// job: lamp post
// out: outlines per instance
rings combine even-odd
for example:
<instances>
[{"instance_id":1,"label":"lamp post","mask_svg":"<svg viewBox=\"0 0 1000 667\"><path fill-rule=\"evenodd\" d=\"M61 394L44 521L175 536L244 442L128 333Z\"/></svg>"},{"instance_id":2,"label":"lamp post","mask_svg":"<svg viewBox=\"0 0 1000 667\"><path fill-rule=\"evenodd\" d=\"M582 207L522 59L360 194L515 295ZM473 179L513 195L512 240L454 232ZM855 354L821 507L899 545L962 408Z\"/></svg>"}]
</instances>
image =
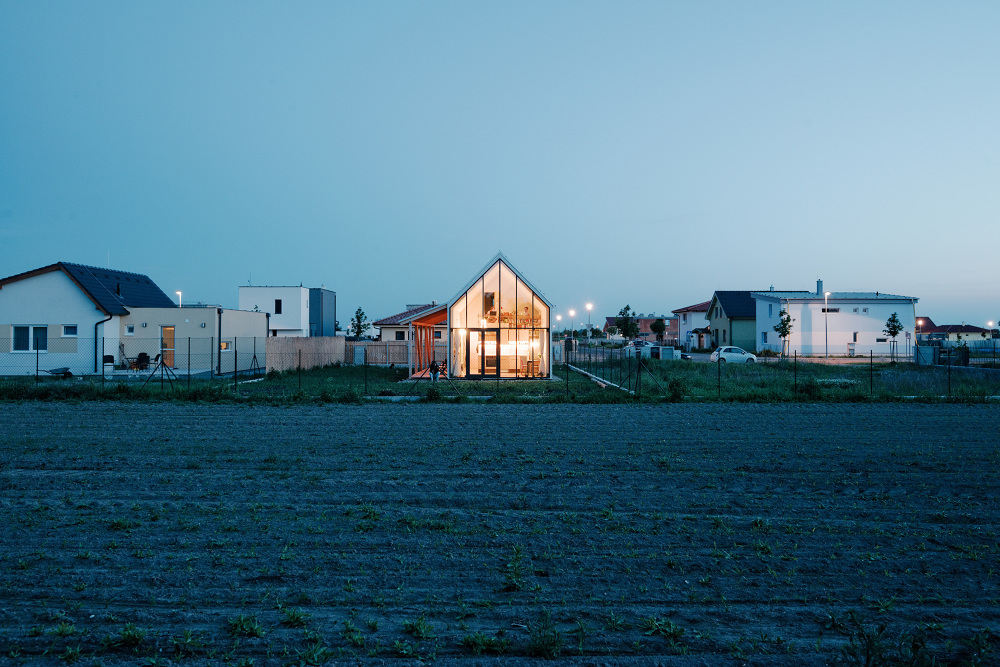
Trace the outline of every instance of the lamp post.
<instances>
[{"instance_id":1,"label":"lamp post","mask_svg":"<svg viewBox=\"0 0 1000 667\"><path fill-rule=\"evenodd\" d=\"M588 345L591 337L591 312L593 307L593 303L587 303L586 308L588 312L588 333L587 331Z\"/></svg>"},{"instance_id":2,"label":"lamp post","mask_svg":"<svg viewBox=\"0 0 1000 667\"><path fill-rule=\"evenodd\" d=\"M178 303L179 307L182 307L182 293L183 292L179 291L174 292L178 295Z\"/></svg>"},{"instance_id":3,"label":"lamp post","mask_svg":"<svg viewBox=\"0 0 1000 667\"><path fill-rule=\"evenodd\" d=\"M557 314L556 319L558 323L561 323L562 316L560 315L562 314ZM560 325L562 324L558 325L556 326L562 326Z\"/></svg>"},{"instance_id":4,"label":"lamp post","mask_svg":"<svg viewBox=\"0 0 1000 667\"><path fill-rule=\"evenodd\" d=\"M828 298L832 292L826 291L824 294L824 303L825 337L825 356L828 360L829 355L828 344Z\"/></svg>"},{"instance_id":5,"label":"lamp post","mask_svg":"<svg viewBox=\"0 0 1000 667\"><path fill-rule=\"evenodd\" d=\"M573 318L575 317L575 310L571 309L569 311L569 315L571 319L571 335L575 338L574 322Z\"/></svg>"}]
</instances>

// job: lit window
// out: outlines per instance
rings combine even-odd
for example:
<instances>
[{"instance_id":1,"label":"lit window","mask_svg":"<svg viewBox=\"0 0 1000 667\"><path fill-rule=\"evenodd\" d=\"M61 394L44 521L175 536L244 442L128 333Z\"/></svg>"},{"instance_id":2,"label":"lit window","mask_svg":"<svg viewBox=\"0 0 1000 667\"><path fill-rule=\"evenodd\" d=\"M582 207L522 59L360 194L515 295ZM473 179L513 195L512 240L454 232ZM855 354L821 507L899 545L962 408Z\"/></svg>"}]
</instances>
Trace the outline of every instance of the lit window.
<instances>
[{"instance_id":1,"label":"lit window","mask_svg":"<svg viewBox=\"0 0 1000 667\"><path fill-rule=\"evenodd\" d=\"M231 351L232 347L232 343L229 341L220 341L220 350L223 351Z\"/></svg>"}]
</instances>

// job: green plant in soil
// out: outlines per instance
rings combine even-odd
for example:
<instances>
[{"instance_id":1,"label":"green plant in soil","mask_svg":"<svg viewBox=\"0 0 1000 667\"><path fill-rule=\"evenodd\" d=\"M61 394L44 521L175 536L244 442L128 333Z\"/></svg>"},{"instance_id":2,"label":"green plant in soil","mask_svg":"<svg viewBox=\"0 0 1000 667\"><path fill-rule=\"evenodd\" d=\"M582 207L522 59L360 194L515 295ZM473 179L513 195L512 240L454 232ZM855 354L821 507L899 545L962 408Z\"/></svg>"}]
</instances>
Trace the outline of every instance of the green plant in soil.
<instances>
[{"instance_id":1,"label":"green plant in soil","mask_svg":"<svg viewBox=\"0 0 1000 667\"><path fill-rule=\"evenodd\" d=\"M266 633L264 628L255 615L247 615L242 614L227 619L227 628L230 635L236 637L263 637Z\"/></svg>"}]
</instances>

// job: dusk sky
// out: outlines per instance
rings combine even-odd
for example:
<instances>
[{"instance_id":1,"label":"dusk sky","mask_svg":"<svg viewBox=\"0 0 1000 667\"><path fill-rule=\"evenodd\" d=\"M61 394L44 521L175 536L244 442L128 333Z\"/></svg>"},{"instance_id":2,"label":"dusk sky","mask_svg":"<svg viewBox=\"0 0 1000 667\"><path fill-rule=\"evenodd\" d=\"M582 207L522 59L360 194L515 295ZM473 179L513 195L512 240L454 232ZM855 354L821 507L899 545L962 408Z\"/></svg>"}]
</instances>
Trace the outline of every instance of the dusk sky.
<instances>
[{"instance_id":1,"label":"dusk sky","mask_svg":"<svg viewBox=\"0 0 1000 667\"><path fill-rule=\"evenodd\" d=\"M449 300L499 250L564 313L593 301L596 321L629 303L636 311L663 313L709 299L715 289L813 290L819 277L830 291L879 291L920 298L916 312L943 324L1000 320L1000 38L1000 2L209 2L0 2L0 278L63 260L148 274L169 296L236 307L238 285L324 285L336 291L342 327L360 305L373 320L403 310L406 304Z\"/></svg>"}]
</instances>

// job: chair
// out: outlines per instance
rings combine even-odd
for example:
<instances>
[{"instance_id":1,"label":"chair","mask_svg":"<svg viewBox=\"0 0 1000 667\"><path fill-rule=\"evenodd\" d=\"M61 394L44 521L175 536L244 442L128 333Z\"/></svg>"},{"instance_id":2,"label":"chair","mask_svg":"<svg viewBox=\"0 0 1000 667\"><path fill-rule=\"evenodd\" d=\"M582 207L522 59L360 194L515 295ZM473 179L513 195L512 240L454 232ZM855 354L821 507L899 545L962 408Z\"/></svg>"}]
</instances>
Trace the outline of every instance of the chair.
<instances>
[{"instance_id":1,"label":"chair","mask_svg":"<svg viewBox=\"0 0 1000 667\"><path fill-rule=\"evenodd\" d=\"M144 352L140 352L136 358L135 364L138 370L147 370L149 366L150 362L150 358L148 354Z\"/></svg>"}]
</instances>

